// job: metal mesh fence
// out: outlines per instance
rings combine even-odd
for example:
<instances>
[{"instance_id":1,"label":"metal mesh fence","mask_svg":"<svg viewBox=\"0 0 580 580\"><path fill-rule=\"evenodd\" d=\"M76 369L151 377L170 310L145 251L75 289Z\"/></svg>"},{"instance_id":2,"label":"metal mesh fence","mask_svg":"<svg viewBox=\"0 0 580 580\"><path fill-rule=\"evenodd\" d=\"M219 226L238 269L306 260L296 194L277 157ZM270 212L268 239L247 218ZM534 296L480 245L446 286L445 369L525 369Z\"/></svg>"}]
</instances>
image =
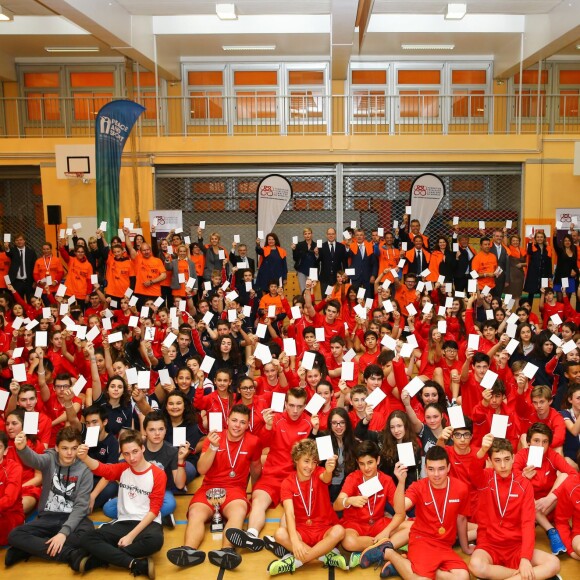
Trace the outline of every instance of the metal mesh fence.
<instances>
[{"instance_id":1,"label":"metal mesh fence","mask_svg":"<svg viewBox=\"0 0 580 580\"><path fill-rule=\"evenodd\" d=\"M17 178L13 179L0 179L0 221L2 233L11 233L13 241L15 233L23 233L29 246L39 252L45 239L44 218L41 183L39 178Z\"/></svg>"},{"instance_id":2,"label":"metal mesh fence","mask_svg":"<svg viewBox=\"0 0 580 580\"><path fill-rule=\"evenodd\" d=\"M227 172L221 168L209 169L200 175L190 171L188 175L177 173L173 169L156 169L156 209L183 209L183 229L196 239L198 223L203 219L206 223L206 238L213 231L220 233L222 246L229 247L235 234L240 234L242 243L247 243L252 257L256 238L256 200L257 186L262 178L271 173L279 173L288 178L292 185L294 195L280 217L274 229L280 240L282 247L289 251L293 236L298 235L302 240L302 228L307 225L312 228L315 239L325 239L325 230L336 223L335 177L333 168L321 169L314 175L297 174L296 169L278 168L249 172L231 170ZM287 265L293 266L290 258Z\"/></svg>"},{"instance_id":3,"label":"metal mesh fence","mask_svg":"<svg viewBox=\"0 0 580 580\"><path fill-rule=\"evenodd\" d=\"M518 231L521 205L521 165L455 167L445 166L343 166L343 202L337 208L337 165L303 167L269 167L264 169L209 167L201 169L159 167L156 171L156 209L183 209L184 230L195 240L199 220L206 220L206 236L215 231L222 235L222 245L228 247L236 234L240 234L242 242L248 244L252 256L256 235L256 189L261 178L271 173L283 174L292 183L294 195L274 228L283 247L289 250L293 236L298 235L301 240L303 226L312 227L314 239L324 239L327 227L335 227L341 216L345 228L353 219L369 233L375 227L391 228L394 220L401 221L408 201L412 181L417 176L428 171L442 177L446 187L446 195L425 231L432 238L440 234L450 235L453 216L459 216L461 229L475 239L479 237L478 220L485 220L487 229L504 225L507 219L513 220L513 230Z\"/></svg>"},{"instance_id":4,"label":"metal mesh fence","mask_svg":"<svg viewBox=\"0 0 580 580\"><path fill-rule=\"evenodd\" d=\"M399 168L393 169L376 168L371 175L365 167L365 175L345 167L344 192L345 226L352 218L368 232L373 228L384 227L385 231L392 228L394 219L401 222L408 204L412 181L421 173L432 172L439 176L445 184L446 194L426 229L426 233L432 238L441 235L450 236L454 215L459 217L461 230L474 238L479 238L479 220L485 220L487 229L504 226L506 220L513 220L513 230L518 231L520 227L521 189L521 166L486 166L466 168L437 167L432 165L428 167Z\"/></svg>"}]
</instances>

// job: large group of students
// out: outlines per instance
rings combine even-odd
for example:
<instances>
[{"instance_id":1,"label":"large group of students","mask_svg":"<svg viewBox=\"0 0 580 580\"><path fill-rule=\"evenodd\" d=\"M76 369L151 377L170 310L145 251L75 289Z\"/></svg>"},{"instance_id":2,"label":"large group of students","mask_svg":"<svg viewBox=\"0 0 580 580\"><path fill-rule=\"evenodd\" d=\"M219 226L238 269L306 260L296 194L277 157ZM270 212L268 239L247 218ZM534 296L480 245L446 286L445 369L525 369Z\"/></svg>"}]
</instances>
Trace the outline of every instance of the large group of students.
<instances>
[{"instance_id":1,"label":"large group of students","mask_svg":"<svg viewBox=\"0 0 580 580\"><path fill-rule=\"evenodd\" d=\"M35 558L66 563L77 573L113 566L154 579L154 555L164 547L167 559L179 569L209 562L228 571L242 564L242 554L267 549L275 555L267 570L272 577L315 563L341 570L379 566L381 577L456 579L476 578L541 580L558 576L561 558L580 560L580 239L574 223L567 234L549 239L541 229L523 242L509 223L489 230L481 223L478 251L458 221L433 243L407 213L394 228L376 228L368 234L353 222L340 234L328 227L325 240L315 240L309 227L284 251L275 232L255 239L255 258L237 235L230 241L199 226L195 241L178 230L160 235L153 226L149 241L126 226L112 239L99 229L87 241L76 230L59 240L57 253L47 241L39 258L21 234L5 235L0 269L0 545L7 545L5 567ZM202 476L188 506L183 545L164 546L163 527L175 528L176 497ZM200 548L218 509L226 524L220 548L205 552ZM274 536L263 535L268 510L282 504L283 514ZM285 292L291 256L300 291L291 298ZM536 525L546 532L552 554L536 548ZM96 528L88 515L99 510L110 520ZM452 548L458 545L468 562Z\"/></svg>"}]
</instances>

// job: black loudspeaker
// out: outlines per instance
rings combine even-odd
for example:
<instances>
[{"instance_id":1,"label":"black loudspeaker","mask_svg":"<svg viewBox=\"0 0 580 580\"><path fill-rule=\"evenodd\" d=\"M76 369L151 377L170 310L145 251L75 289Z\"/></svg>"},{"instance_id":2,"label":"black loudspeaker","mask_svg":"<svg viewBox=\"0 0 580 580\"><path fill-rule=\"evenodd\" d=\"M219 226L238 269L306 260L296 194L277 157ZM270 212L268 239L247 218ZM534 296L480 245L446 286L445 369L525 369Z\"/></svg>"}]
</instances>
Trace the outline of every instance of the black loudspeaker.
<instances>
[{"instance_id":1,"label":"black loudspeaker","mask_svg":"<svg viewBox=\"0 0 580 580\"><path fill-rule=\"evenodd\" d=\"M59 225L62 223L61 206L59 205L47 205L47 220L49 225Z\"/></svg>"}]
</instances>

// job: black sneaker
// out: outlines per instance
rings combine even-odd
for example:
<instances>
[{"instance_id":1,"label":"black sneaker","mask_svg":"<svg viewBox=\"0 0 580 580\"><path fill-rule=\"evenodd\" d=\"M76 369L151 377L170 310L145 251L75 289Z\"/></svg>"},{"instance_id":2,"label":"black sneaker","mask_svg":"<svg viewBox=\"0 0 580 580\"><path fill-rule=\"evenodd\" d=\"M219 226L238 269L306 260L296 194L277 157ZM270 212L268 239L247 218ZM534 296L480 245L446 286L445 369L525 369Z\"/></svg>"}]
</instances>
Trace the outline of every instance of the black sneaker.
<instances>
[{"instance_id":1,"label":"black sneaker","mask_svg":"<svg viewBox=\"0 0 580 580\"><path fill-rule=\"evenodd\" d=\"M269 551L273 553L280 559L284 557L289 551L280 544L276 542L273 536L264 536L263 540L265 548Z\"/></svg>"},{"instance_id":2,"label":"black sneaker","mask_svg":"<svg viewBox=\"0 0 580 580\"><path fill-rule=\"evenodd\" d=\"M254 552L261 551L264 547L264 541L261 539L250 534L246 530L235 528L228 528L225 532L226 538L236 547L248 549Z\"/></svg>"},{"instance_id":3,"label":"black sneaker","mask_svg":"<svg viewBox=\"0 0 580 580\"><path fill-rule=\"evenodd\" d=\"M5 567L10 567L22 561L28 561L30 557L30 554L18 548L14 547L9 547L5 555Z\"/></svg>"},{"instance_id":4,"label":"black sneaker","mask_svg":"<svg viewBox=\"0 0 580 580\"><path fill-rule=\"evenodd\" d=\"M79 548L71 551L68 560L69 565L72 570L76 572L80 572L80 565L83 559L88 556L87 552L83 548Z\"/></svg>"},{"instance_id":5,"label":"black sneaker","mask_svg":"<svg viewBox=\"0 0 580 580\"><path fill-rule=\"evenodd\" d=\"M82 558L79 564L78 573L82 574L98 568L108 567L108 564L91 555Z\"/></svg>"},{"instance_id":6,"label":"black sneaker","mask_svg":"<svg viewBox=\"0 0 580 580\"><path fill-rule=\"evenodd\" d=\"M242 561L242 557L238 554L237 554L233 548L224 548L220 550L210 550L208 553L208 558L211 563L216 566L228 570L234 570Z\"/></svg>"},{"instance_id":7,"label":"black sneaker","mask_svg":"<svg viewBox=\"0 0 580 580\"><path fill-rule=\"evenodd\" d=\"M147 576L151 580L155 580L155 570L154 563L152 558L134 559L130 566L130 572L135 576Z\"/></svg>"},{"instance_id":8,"label":"black sneaker","mask_svg":"<svg viewBox=\"0 0 580 580\"><path fill-rule=\"evenodd\" d=\"M198 565L204 562L206 555L203 551L185 546L171 549L167 551L166 555L169 561L176 566L184 568Z\"/></svg>"},{"instance_id":9,"label":"black sneaker","mask_svg":"<svg viewBox=\"0 0 580 580\"><path fill-rule=\"evenodd\" d=\"M173 514L169 514L167 515L162 517L161 520L163 526L168 528L169 529L175 529L176 525L175 519Z\"/></svg>"}]
</instances>

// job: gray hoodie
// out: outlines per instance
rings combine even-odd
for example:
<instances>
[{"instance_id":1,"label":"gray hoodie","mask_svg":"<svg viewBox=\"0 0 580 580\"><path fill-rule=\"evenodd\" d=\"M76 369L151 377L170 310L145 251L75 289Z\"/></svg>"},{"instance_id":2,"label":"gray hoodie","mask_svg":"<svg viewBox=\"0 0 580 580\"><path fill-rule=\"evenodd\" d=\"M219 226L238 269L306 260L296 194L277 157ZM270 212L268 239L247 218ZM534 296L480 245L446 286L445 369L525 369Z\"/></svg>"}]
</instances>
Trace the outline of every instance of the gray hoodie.
<instances>
[{"instance_id":1,"label":"gray hoodie","mask_svg":"<svg viewBox=\"0 0 580 580\"><path fill-rule=\"evenodd\" d=\"M39 516L51 514L70 514L59 531L67 536L74 532L78 525L89 513L89 502L93 484L93 478L92 473L83 462L76 460L71 466L61 466L58 461L58 452L54 449L49 449L43 454L37 454L27 446L22 450L17 450L19 457L28 466L41 471L43 480L41 496L38 506Z\"/></svg>"}]
</instances>

